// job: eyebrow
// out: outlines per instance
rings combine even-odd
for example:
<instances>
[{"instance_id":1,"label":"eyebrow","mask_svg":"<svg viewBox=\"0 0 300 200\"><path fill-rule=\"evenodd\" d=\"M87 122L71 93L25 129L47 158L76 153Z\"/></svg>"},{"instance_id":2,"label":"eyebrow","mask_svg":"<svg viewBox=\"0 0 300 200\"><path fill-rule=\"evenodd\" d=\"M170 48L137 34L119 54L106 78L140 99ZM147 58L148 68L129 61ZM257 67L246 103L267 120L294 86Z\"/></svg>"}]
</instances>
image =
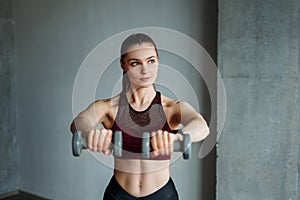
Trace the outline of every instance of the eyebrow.
<instances>
[{"instance_id":1,"label":"eyebrow","mask_svg":"<svg viewBox=\"0 0 300 200\"><path fill-rule=\"evenodd\" d=\"M155 58L155 56L151 56L147 58L145 59L147 60L153 58ZM132 58L127 61L138 60L140 59Z\"/></svg>"}]
</instances>

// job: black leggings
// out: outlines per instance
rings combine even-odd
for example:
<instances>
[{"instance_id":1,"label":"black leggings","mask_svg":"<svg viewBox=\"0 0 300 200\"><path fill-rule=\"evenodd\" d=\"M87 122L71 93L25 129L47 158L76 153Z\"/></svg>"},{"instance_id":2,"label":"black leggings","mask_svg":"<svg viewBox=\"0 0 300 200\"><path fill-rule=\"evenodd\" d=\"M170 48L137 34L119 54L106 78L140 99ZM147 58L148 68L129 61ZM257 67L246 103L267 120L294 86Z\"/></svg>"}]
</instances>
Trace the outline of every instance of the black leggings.
<instances>
[{"instance_id":1,"label":"black leggings","mask_svg":"<svg viewBox=\"0 0 300 200\"><path fill-rule=\"evenodd\" d=\"M157 191L149 195L142 197L135 197L126 192L117 182L113 176L110 182L105 191L104 195L103 200L177 200L179 199L177 191L175 187L174 183L171 178L169 180L167 184Z\"/></svg>"}]
</instances>

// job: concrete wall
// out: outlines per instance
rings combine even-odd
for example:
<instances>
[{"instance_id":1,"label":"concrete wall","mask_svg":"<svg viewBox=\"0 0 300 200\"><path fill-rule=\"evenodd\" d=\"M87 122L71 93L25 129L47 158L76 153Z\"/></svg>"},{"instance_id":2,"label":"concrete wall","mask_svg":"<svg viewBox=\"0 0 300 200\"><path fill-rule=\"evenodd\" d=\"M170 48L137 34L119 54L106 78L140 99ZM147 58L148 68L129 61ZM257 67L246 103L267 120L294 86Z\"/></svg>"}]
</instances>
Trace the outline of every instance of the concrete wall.
<instances>
[{"instance_id":1,"label":"concrete wall","mask_svg":"<svg viewBox=\"0 0 300 200\"><path fill-rule=\"evenodd\" d=\"M225 126L218 144L217 155L217 200L251 200L256 199L265 200L300 199L300 184L299 180L300 164L300 105L299 57L300 41L300 1L296 0L250 0L219 0L218 65L223 76L227 93L227 114Z\"/></svg>"},{"instance_id":2,"label":"concrete wall","mask_svg":"<svg viewBox=\"0 0 300 200\"><path fill-rule=\"evenodd\" d=\"M17 165L18 157L16 133L16 97L15 74L15 54L14 47L15 43L14 32L14 25L13 14L14 2L10 0L0 0L0 194L16 189L18 182Z\"/></svg>"},{"instance_id":3,"label":"concrete wall","mask_svg":"<svg viewBox=\"0 0 300 200\"><path fill-rule=\"evenodd\" d=\"M190 0L186 1L177 0L159 1L135 1L131 0L121 1L102 1L90 0L86 1L74 0L55 1L51 0L29 0L25 1L16 1L16 53L17 89L17 126L20 149L19 173L20 177L20 188L26 191L53 199L70 199L74 200L91 199L100 199L107 184L112 175L112 170L86 152L79 158L73 158L71 151L71 135L69 131L69 126L73 118L72 107L72 91L77 71L87 54L98 44L114 34L133 28L152 26L174 29L188 35L202 44L212 55L216 55L216 2ZM193 158L188 162L180 160L172 164L172 174L182 199L199 199L201 195L213 200L214 197L214 163L209 169L197 156L200 147L195 144ZM111 93L110 85L115 83L115 77L122 74L119 66L115 64L116 73L109 76L105 87L99 86L100 90L95 98L107 98ZM188 76L196 78L191 84L197 88L197 96L203 97L199 78L195 77L195 72L188 70L188 64L184 66L178 66L180 61L175 67L180 68ZM209 96L198 101L204 102L200 109L208 120L209 118ZM167 57L161 57L166 64L175 62ZM206 162L214 162L214 153L211 156ZM174 83L174 78L168 80ZM178 89L184 92L184 87ZM112 159L106 157L100 159Z\"/></svg>"}]
</instances>

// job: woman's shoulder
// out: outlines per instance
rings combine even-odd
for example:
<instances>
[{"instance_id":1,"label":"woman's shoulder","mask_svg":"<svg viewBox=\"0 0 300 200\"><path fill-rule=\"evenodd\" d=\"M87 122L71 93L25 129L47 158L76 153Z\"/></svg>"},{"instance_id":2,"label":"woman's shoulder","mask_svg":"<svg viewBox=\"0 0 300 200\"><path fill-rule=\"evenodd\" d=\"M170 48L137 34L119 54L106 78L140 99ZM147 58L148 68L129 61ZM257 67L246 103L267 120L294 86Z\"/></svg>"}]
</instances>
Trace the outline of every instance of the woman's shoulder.
<instances>
[{"instance_id":1,"label":"woman's shoulder","mask_svg":"<svg viewBox=\"0 0 300 200\"><path fill-rule=\"evenodd\" d=\"M173 99L162 94L161 95L161 102L163 106L168 107L174 107L179 106L181 102L178 100Z\"/></svg>"},{"instance_id":2,"label":"woman's shoulder","mask_svg":"<svg viewBox=\"0 0 300 200\"><path fill-rule=\"evenodd\" d=\"M119 94L115 96L110 98L104 99L99 99L94 102L94 105L97 107L101 107L112 108L118 106L120 97L120 94Z\"/></svg>"},{"instance_id":3,"label":"woman's shoulder","mask_svg":"<svg viewBox=\"0 0 300 200\"><path fill-rule=\"evenodd\" d=\"M183 107L190 106L186 101L176 100L166 96L162 94L161 95L161 102L164 107L169 108L175 109L179 109Z\"/></svg>"},{"instance_id":4,"label":"woman's shoulder","mask_svg":"<svg viewBox=\"0 0 300 200\"><path fill-rule=\"evenodd\" d=\"M101 120L99 120L104 126L104 127L108 128L112 126L113 122L117 112L119 103L120 95L118 95L111 98L105 99L101 99L97 100L94 102L95 108L96 113L98 113L98 116L103 116L98 118Z\"/></svg>"}]
</instances>

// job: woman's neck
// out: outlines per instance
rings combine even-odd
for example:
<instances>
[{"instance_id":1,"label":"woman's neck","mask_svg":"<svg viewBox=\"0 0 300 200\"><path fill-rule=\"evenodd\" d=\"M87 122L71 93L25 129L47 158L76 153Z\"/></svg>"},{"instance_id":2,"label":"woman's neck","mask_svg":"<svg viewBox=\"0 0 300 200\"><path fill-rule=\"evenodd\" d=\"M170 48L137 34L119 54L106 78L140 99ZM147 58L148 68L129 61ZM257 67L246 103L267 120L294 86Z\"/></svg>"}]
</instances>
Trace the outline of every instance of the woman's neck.
<instances>
[{"instance_id":1,"label":"woman's neck","mask_svg":"<svg viewBox=\"0 0 300 200\"><path fill-rule=\"evenodd\" d=\"M133 89L129 89L126 93L126 94L128 101L134 108L141 109L146 106L147 107L152 101L156 95L156 92L153 86L152 87Z\"/></svg>"}]
</instances>

